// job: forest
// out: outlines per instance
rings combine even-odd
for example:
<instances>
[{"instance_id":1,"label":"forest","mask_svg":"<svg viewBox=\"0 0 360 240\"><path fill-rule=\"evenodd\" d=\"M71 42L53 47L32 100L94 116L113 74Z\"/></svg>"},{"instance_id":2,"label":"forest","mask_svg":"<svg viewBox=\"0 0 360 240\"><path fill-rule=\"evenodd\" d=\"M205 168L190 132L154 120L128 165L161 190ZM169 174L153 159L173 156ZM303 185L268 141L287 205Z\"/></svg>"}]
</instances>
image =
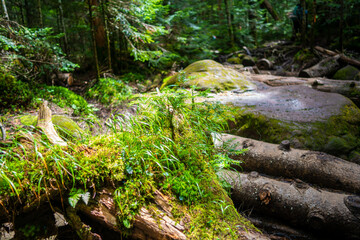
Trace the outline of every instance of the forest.
<instances>
[{"instance_id":1,"label":"forest","mask_svg":"<svg viewBox=\"0 0 360 240\"><path fill-rule=\"evenodd\" d=\"M0 21L0 240L22 239L72 239L76 240L151 239L155 240L216 239L304 240L341 239L360 240L360 0L181 0L1 0Z\"/></svg>"}]
</instances>

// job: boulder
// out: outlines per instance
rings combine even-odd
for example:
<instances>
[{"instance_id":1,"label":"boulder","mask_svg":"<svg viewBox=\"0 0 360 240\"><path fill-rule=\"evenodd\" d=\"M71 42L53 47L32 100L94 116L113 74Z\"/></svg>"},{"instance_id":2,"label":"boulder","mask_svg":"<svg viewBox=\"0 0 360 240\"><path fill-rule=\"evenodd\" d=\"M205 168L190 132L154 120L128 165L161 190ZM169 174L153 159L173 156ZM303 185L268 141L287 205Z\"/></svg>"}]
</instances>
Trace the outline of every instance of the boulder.
<instances>
[{"instance_id":1,"label":"boulder","mask_svg":"<svg viewBox=\"0 0 360 240\"><path fill-rule=\"evenodd\" d=\"M336 72L334 76L333 77L334 79L343 80L360 80L355 78L359 77L360 70L355 67L354 67L350 65L345 66L347 67L342 68Z\"/></svg>"},{"instance_id":2,"label":"boulder","mask_svg":"<svg viewBox=\"0 0 360 240\"><path fill-rule=\"evenodd\" d=\"M228 59L227 58L227 62L233 64L241 64L242 61L241 60L239 57L232 57Z\"/></svg>"},{"instance_id":3,"label":"boulder","mask_svg":"<svg viewBox=\"0 0 360 240\"><path fill-rule=\"evenodd\" d=\"M52 121L55 127L59 132L60 136L68 138L69 137L75 138L79 139L83 133L83 131L78 125L78 124L68 117L63 115L53 115L52 117ZM34 128L37 124L37 116L31 115L26 115L18 117L22 125L29 126L34 126Z\"/></svg>"},{"instance_id":4,"label":"boulder","mask_svg":"<svg viewBox=\"0 0 360 240\"><path fill-rule=\"evenodd\" d=\"M172 85L176 85L185 87L189 87L194 85L198 87L199 89L204 90L210 89L217 92L221 91L232 90L236 90L239 92L243 92L257 89L256 88L256 85L251 82L247 80L246 76L232 69L226 68L223 65L212 60L202 60L191 64L182 71L169 78L165 80L161 88L162 90L165 86Z\"/></svg>"},{"instance_id":5,"label":"boulder","mask_svg":"<svg viewBox=\"0 0 360 240\"><path fill-rule=\"evenodd\" d=\"M231 93L215 94L207 101L217 101L230 106L229 110L234 117L229 126L229 132L235 135L251 138L273 143L280 143L284 140L289 140L292 147L321 151L347 158L354 156L354 152L360 152L360 109L355 106L349 99L339 94L320 92L305 86L283 86L281 87L272 87L267 89L239 94Z\"/></svg>"},{"instance_id":6,"label":"boulder","mask_svg":"<svg viewBox=\"0 0 360 240\"><path fill-rule=\"evenodd\" d=\"M241 63L246 67L249 66L255 66L255 61L251 56L245 55L247 56L243 56L245 57L243 58Z\"/></svg>"}]
</instances>

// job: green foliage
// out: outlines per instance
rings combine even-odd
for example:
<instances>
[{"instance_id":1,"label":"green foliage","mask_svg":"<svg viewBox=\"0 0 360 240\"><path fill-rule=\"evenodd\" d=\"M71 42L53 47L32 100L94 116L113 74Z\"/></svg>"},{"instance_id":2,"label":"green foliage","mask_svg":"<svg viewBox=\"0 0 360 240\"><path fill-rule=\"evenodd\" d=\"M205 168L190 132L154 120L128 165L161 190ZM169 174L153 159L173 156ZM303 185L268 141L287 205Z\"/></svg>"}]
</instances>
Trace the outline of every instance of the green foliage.
<instances>
[{"instance_id":1,"label":"green foliage","mask_svg":"<svg viewBox=\"0 0 360 240\"><path fill-rule=\"evenodd\" d=\"M18 107L22 108L27 106L30 102L33 97L33 93L31 92L28 84L18 80L4 69L5 68L0 67L0 109L14 109Z\"/></svg>"},{"instance_id":2,"label":"green foliage","mask_svg":"<svg viewBox=\"0 0 360 240\"><path fill-rule=\"evenodd\" d=\"M61 107L70 107L74 110L72 115L86 115L93 114L93 107L89 104L87 102L84 98L76 94L70 90L64 87L54 86L49 86L43 85L34 90L35 94L38 99L43 99L48 100L56 104Z\"/></svg>"},{"instance_id":3,"label":"green foliage","mask_svg":"<svg viewBox=\"0 0 360 240\"><path fill-rule=\"evenodd\" d=\"M27 28L14 22L10 22L0 19L0 47L6 51L6 56L3 63L6 70L13 74L19 79L29 82L39 82L43 81L54 71L72 71L79 66L71 62L66 59L60 47L51 42L55 39L59 38L59 35L54 35L51 28L35 29Z\"/></svg>"},{"instance_id":4,"label":"green foliage","mask_svg":"<svg viewBox=\"0 0 360 240\"><path fill-rule=\"evenodd\" d=\"M69 194L69 198L68 198L70 206L72 206L74 209L80 199L87 205L89 201L90 197L90 193L85 191L82 189L72 189Z\"/></svg>"},{"instance_id":5,"label":"green foliage","mask_svg":"<svg viewBox=\"0 0 360 240\"><path fill-rule=\"evenodd\" d=\"M132 93L132 89L120 80L113 79L109 78L101 78L86 94L87 97L98 100L99 101L104 104L108 105L118 103L127 100L131 97Z\"/></svg>"}]
</instances>

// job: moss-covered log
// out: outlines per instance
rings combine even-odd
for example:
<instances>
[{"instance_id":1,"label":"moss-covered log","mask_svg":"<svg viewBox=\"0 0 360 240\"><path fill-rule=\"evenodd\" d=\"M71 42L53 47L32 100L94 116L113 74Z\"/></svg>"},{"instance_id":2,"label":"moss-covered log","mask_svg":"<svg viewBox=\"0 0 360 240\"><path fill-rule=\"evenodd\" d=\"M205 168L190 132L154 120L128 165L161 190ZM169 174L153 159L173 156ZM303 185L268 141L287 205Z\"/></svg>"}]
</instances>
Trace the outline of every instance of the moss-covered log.
<instances>
[{"instance_id":1,"label":"moss-covered log","mask_svg":"<svg viewBox=\"0 0 360 240\"><path fill-rule=\"evenodd\" d=\"M313 188L305 184L300 184L278 181L265 177L260 176L255 172L249 174L245 174L232 171L223 171L219 173L232 187L232 197L235 203L258 212L276 217L285 220L291 224L299 227L302 226L314 230L318 233L333 234L332 237L337 236L337 239L360 239L360 197L341 193L330 192Z\"/></svg>"},{"instance_id":2,"label":"moss-covered log","mask_svg":"<svg viewBox=\"0 0 360 240\"><path fill-rule=\"evenodd\" d=\"M231 156L235 159L239 159L243 161L242 167L248 171L256 171L274 176L279 176L291 178L296 178L322 186L354 193L360 193L360 165L346 161L328 154L317 152L304 150L292 149L288 150L279 148L279 145L272 144L250 139L227 134L222 134L216 137L215 144L219 147L226 145L235 145L236 150L246 148L249 150L243 155L237 155Z\"/></svg>"},{"instance_id":3,"label":"moss-covered log","mask_svg":"<svg viewBox=\"0 0 360 240\"><path fill-rule=\"evenodd\" d=\"M330 76L336 72L340 67L338 60L341 57L338 55L336 56L327 58L322 60L322 61L315 65L310 68L302 70L299 74L299 77L304 77L308 78L319 77Z\"/></svg>"}]
</instances>

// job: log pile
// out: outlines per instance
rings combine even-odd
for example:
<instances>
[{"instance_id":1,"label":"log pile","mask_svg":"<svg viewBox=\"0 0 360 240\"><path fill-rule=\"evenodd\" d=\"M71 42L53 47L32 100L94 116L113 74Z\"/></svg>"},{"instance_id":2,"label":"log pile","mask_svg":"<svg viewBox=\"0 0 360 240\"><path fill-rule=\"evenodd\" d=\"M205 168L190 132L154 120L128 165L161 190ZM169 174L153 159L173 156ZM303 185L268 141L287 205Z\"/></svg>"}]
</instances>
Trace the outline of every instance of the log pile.
<instances>
[{"instance_id":1,"label":"log pile","mask_svg":"<svg viewBox=\"0 0 360 240\"><path fill-rule=\"evenodd\" d=\"M217 134L213 136L215 146L226 150L229 146L234 150L249 149L242 155L230 155L231 159L242 161L241 168L249 173L240 173L233 171L223 171L218 173L223 179L231 185L233 202L246 209L252 209L260 214L270 216L285 221L290 225L316 231L323 234L334 234L340 239L360 239L360 165L320 152L292 149L285 143L277 145L226 134Z\"/></svg>"},{"instance_id":2,"label":"log pile","mask_svg":"<svg viewBox=\"0 0 360 240\"><path fill-rule=\"evenodd\" d=\"M224 180L231 184L232 188L232 197L235 203L249 208L253 208L255 211L282 219L288 222L292 225L305 227L312 230L330 233L338 237L337 239L360 239L360 228L359 207L360 197L342 193L338 193L317 189L304 184L298 184L291 182L278 181L270 178L261 176L254 172L247 174L239 173L232 171L222 171L220 173Z\"/></svg>"}]
</instances>

